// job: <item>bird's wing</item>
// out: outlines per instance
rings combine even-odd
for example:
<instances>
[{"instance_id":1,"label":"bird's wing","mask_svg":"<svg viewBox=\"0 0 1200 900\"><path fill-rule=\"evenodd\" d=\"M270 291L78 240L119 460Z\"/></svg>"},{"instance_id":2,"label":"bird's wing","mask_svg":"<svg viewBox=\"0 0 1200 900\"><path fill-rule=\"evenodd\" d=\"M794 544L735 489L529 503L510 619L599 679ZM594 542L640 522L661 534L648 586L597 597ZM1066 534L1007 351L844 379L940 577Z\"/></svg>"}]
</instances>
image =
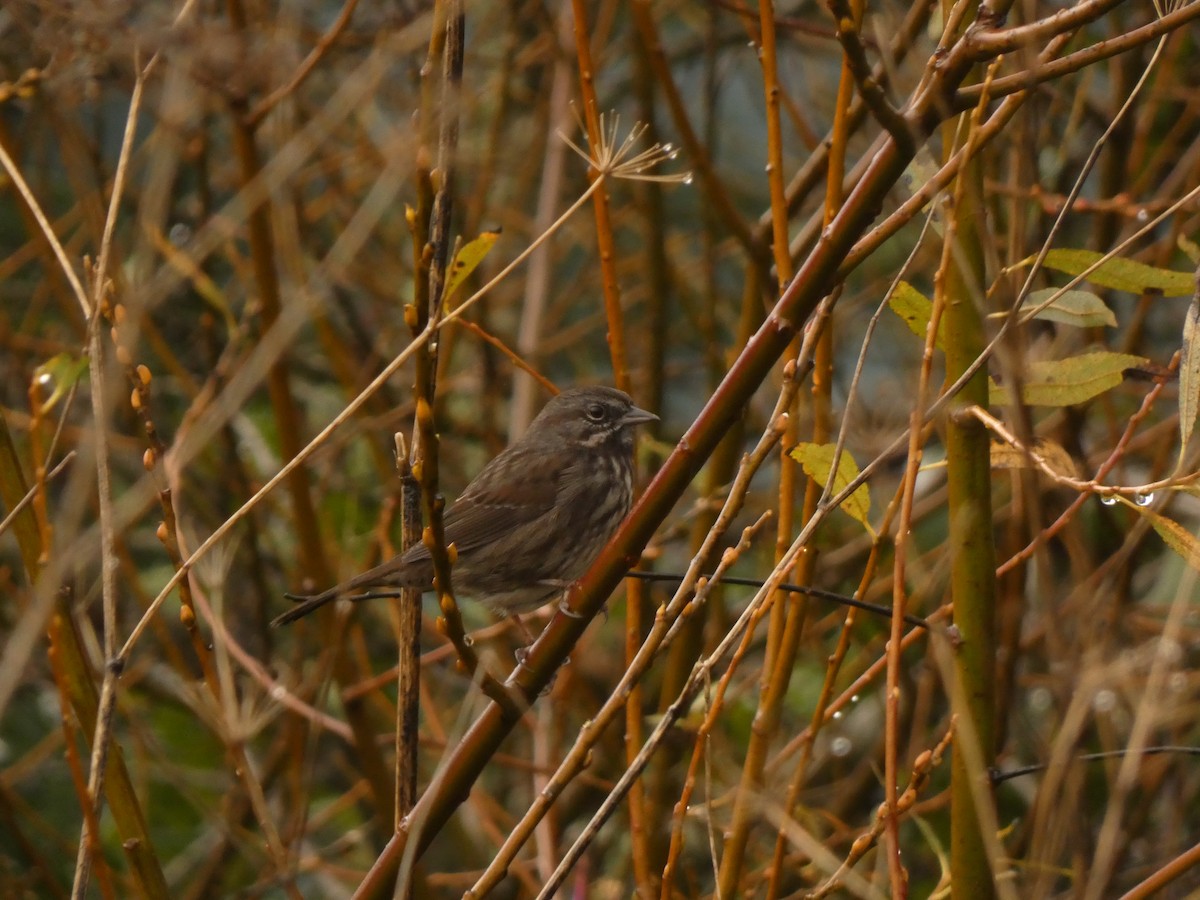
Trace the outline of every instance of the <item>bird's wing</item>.
<instances>
[{"instance_id":1,"label":"bird's wing","mask_svg":"<svg viewBox=\"0 0 1200 900\"><path fill-rule=\"evenodd\" d=\"M520 527L550 513L554 506L563 467L547 459L534 460L527 454L502 453L484 468L463 494L446 512L444 519L445 544L455 544L459 554L490 543ZM409 550L412 559L423 558L428 552L422 543Z\"/></svg>"}]
</instances>

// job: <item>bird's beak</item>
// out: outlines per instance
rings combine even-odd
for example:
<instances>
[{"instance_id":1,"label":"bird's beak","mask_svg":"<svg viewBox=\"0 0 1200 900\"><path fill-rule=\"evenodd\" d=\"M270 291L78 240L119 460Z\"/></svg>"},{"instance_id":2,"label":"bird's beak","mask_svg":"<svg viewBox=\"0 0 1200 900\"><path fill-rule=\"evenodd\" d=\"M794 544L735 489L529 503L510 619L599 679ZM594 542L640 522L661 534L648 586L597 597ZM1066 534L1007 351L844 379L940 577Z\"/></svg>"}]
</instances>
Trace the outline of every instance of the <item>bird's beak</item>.
<instances>
[{"instance_id":1,"label":"bird's beak","mask_svg":"<svg viewBox=\"0 0 1200 900\"><path fill-rule=\"evenodd\" d=\"M619 424L623 426L628 426L651 422L655 422L659 421L659 417L654 414L637 407L631 407L623 417L619 420Z\"/></svg>"}]
</instances>

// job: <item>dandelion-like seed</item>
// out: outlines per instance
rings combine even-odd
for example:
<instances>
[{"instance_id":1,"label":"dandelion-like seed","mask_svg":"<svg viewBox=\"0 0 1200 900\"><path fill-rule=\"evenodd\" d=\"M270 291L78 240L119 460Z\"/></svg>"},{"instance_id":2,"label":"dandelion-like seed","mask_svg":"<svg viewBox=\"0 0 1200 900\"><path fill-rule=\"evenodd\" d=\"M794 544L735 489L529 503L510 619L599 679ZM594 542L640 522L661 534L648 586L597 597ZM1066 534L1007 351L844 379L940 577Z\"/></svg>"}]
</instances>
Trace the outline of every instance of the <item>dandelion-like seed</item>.
<instances>
[{"instance_id":1,"label":"dandelion-like seed","mask_svg":"<svg viewBox=\"0 0 1200 900\"><path fill-rule=\"evenodd\" d=\"M660 174L651 171L656 165L677 158L679 150L669 143L657 143L636 153L635 146L647 130L646 123L636 123L624 139L619 141L619 114L608 115L601 113L599 124L599 144L589 153L561 131L557 133L569 146L593 168L603 176L634 180L690 184L692 179L691 172ZM581 119L577 108L573 108L579 128L586 134L587 129Z\"/></svg>"}]
</instances>

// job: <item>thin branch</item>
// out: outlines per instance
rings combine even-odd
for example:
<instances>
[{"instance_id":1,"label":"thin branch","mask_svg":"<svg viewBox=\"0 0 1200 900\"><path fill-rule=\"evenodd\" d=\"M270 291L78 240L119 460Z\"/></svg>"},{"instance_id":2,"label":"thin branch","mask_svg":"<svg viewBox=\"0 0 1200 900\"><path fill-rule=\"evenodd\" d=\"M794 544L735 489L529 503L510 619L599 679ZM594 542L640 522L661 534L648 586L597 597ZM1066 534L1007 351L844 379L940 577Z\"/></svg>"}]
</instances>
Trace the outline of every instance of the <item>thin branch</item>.
<instances>
[{"instance_id":1,"label":"thin branch","mask_svg":"<svg viewBox=\"0 0 1200 900\"><path fill-rule=\"evenodd\" d=\"M116 699L116 681L122 670L116 654L118 645L116 528L113 503L108 426L110 409L106 396L107 375L101 325L108 289L107 273L113 236L133 146L144 87L144 74L139 68L131 95L97 266L94 271L93 298L84 311L89 313L89 382L91 398L100 542L100 579L103 623L103 649L105 664L95 731L92 736L88 791L97 819L103 805L103 793ZM72 890L73 899L86 896L93 843L85 834L80 841Z\"/></svg>"},{"instance_id":2,"label":"thin branch","mask_svg":"<svg viewBox=\"0 0 1200 900\"><path fill-rule=\"evenodd\" d=\"M303 82L314 70L349 25L359 0L346 0L336 19L322 35L307 56L288 80L258 102L245 116L245 123L252 129L256 128L267 114L286 97L296 91Z\"/></svg>"},{"instance_id":3,"label":"thin branch","mask_svg":"<svg viewBox=\"0 0 1200 900\"><path fill-rule=\"evenodd\" d=\"M1200 2L1193 0L1147 24L1119 36L1099 42L1087 48L1057 59L1043 60L1016 73L994 79L989 89L989 96L1001 97L1032 88L1143 45L1159 37L1178 30L1200 16ZM953 104L957 109L965 109L976 105L982 88L980 84L958 88L954 95Z\"/></svg>"},{"instance_id":4,"label":"thin branch","mask_svg":"<svg viewBox=\"0 0 1200 900\"><path fill-rule=\"evenodd\" d=\"M612 217L607 190L594 193L592 198L609 349L615 386L629 393L631 389L626 350L625 329L620 287L617 275L617 250L613 233ZM587 20L587 4L582 0L571 0L577 62L585 128L589 144L596 155L603 155L602 145L614 143L606 133L604 119L599 113L595 87L595 74L591 51L591 35ZM599 171L594 169L587 174L589 178L599 177ZM614 116L613 131L615 139L616 120Z\"/></svg>"},{"instance_id":5,"label":"thin branch","mask_svg":"<svg viewBox=\"0 0 1200 900\"><path fill-rule=\"evenodd\" d=\"M2 141L0 141L0 163L21 195L51 248L59 264L86 319L91 316L91 304L81 281L43 210L14 161L9 155Z\"/></svg>"},{"instance_id":6,"label":"thin branch","mask_svg":"<svg viewBox=\"0 0 1200 900\"><path fill-rule=\"evenodd\" d=\"M868 612L887 618L891 618L893 611L891 607L867 602L847 595L808 586L784 582L776 586L778 591L786 593L798 593ZM723 575L701 575L700 577L708 581L716 581L729 585L762 588L763 580ZM679 582L685 577L674 573L650 572L636 570L628 572L626 577L657 582ZM928 620L907 613L903 618L906 623L915 627L926 629L934 627Z\"/></svg>"},{"instance_id":7,"label":"thin branch","mask_svg":"<svg viewBox=\"0 0 1200 900\"><path fill-rule=\"evenodd\" d=\"M980 62L1036 44L1055 36L1072 32L1084 25L1090 23L1126 0L1082 0L1045 18L1030 23L1001 30L996 29L997 22L985 7L981 7L979 16L967 30L963 38L964 52L976 61Z\"/></svg>"},{"instance_id":8,"label":"thin branch","mask_svg":"<svg viewBox=\"0 0 1200 900\"><path fill-rule=\"evenodd\" d=\"M826 0L835 21L837 37L843 49L844 59L864 102L877 120L891 136L905 154L914 152L918 134L913 124L897 109L890 104L883 87L877 79L867 56L866 49L853 13L846 0Z\"/></svg>"},{"instance_id":9,"label":"thin branch","mask_svg":"<svg viewBox=\"0 0 1200 900\"><path fill-rule=\"evenodd\" d=\"M1200 756L1200 747L1172 745L1148 746L1139 750L1117 750L1080 754L1072 760L1077 763L1115 759L1122 759L1132 754L1143 757L1165 755ZM1049 767L1050 763L1038 763L1011 769L995 769L989 774L992 785L999 785L1009 780L1044 771Z\"/></svg>"},{"instance_id":10,"label":"thin branch","mask_svg":"<svg viewBox=\"0 0 1200 900\"><path fill-rule=\"evenodd\" d=\"M21 499L0 522L0 535L4 534L24 508L32 502L39 490L38 485L29 489ZM77 450L71 450L50 470L46 473L44 481L48 482L52 480L65 469L67 465L73 461L77 454Z\"/></svg>"}]
</instances>

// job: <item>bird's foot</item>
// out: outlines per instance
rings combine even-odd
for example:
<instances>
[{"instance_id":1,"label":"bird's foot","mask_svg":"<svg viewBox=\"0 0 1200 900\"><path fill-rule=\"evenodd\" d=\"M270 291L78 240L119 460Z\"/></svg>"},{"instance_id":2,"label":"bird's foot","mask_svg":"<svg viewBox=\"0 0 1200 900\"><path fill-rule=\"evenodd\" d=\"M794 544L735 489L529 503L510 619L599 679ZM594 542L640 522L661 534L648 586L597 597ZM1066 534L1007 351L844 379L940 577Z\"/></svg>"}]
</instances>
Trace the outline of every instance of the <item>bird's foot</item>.
<instances>
[{"instance_id":1,"label":"bird's foot","mask_svg":"<svg viewBox=\"0 0 1200 900\"><path fill-rule=\"evenodd\" d=\"M560 602L558 608L563 615L569 618L579 620L584 618L583 614L580 613L573 610L567 605L567 601L565 599Z\"/></svg>"},{"instance_id":2,"label":"bird's foot","mask_svg":"<svg viewBox=\"0 0 1200 900\"><path fill-rule=\"evenodd\" d=\"M566 617L578 620L584 618L584 615L570 608L568 604L569 598L569 593L564 592L558 604L558 610Z\"/></svg>"}]
</instances>

